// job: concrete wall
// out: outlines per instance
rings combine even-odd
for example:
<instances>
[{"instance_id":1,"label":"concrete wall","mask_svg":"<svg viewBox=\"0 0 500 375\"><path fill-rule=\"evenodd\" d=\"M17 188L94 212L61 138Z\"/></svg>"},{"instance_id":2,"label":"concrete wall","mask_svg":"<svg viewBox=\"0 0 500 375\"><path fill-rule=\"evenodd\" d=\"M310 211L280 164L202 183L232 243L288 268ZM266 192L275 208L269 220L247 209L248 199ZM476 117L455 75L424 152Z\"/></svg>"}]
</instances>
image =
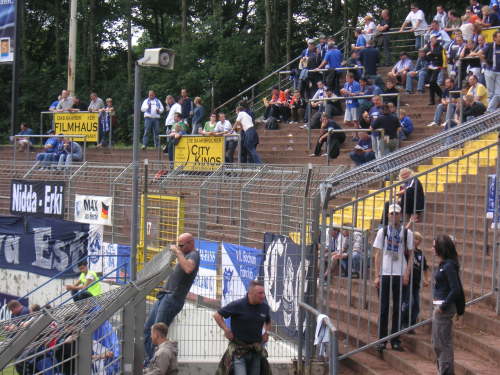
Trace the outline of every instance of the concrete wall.
<instances>
[{"instance_id":1,"label":"concrete wall","mask_svg":"<svg viewBox=\"0 0 500 375\"><path fill-rule=\"evenodd\" d=\"M35 273L31 273L23 271L4 269L0 269L0 292L21 297L25 295L50 279L49 277L39 275ZM36 304L43 305L60 295L65 291L65 285L74 283L75 279L70 278L68 279L55 279L28 297L29 304ZM110 287L107 283L101 283L103 292L109 291ZM69 298L69 294L63 297L64 299Z\"/></svg>"}]
</instances>

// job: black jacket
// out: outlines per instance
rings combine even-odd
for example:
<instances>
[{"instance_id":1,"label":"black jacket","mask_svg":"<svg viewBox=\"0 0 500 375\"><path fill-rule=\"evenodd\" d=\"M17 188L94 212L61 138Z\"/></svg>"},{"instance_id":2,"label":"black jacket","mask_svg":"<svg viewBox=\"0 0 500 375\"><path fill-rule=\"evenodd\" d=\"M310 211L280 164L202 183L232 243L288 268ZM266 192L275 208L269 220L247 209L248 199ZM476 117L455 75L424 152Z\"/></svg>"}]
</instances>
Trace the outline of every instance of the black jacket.
<instances>
[{"instance_id":1,"label":"black jacket","mask_svg":"<svg viewBox=\"0 0 500 375\"><path fill-rule=\"evenodd\" d=\"M442 311L446 311L452 303L457 303L461 295L461 290L459 278L459 264L453 260L449 259L440 263L434 275L435 283L433 291L434 300L443 300L444 302L441 306Z\"/></svg>"},{"instance_id":2,"label":"black jacket","mask_svg":"<svg viewBox=\"0 0 500 375\"><path fill-rule=\"evenodd\" d=\"M425 205L425 197L423 187L421 183L418 178L414 178L410 180L406 188L406 192L401 198L400 205L405 213L409 215L416 213L423 212Z\"/></svg>"},{"instance_id":3,"label":"black jacket","mask_svg":"<svg viewBox=\"0 0 500 375\"><path fill-rule=\"evenodd\" d=\"M463 111L463 120L465 121L469 116L476 117L483 115L486 110L486 107L480 102L475 102L470 106L464 106Z\"/></svg>"},{"instance_id":4,"label":"black jacket","mask_svg":"<svg viewBox=\"0 0 500 375\"><path fill-rule=\"evenodd\" d=\"M425 49L426 55L426 59L428 60L429 64L438 67L442 67L443 65L443 50L442 46L438 43L433 47L432 48L430 44L427 45ZM429 56L427 53L430 52Z\"/></svg>"}]
</instances>

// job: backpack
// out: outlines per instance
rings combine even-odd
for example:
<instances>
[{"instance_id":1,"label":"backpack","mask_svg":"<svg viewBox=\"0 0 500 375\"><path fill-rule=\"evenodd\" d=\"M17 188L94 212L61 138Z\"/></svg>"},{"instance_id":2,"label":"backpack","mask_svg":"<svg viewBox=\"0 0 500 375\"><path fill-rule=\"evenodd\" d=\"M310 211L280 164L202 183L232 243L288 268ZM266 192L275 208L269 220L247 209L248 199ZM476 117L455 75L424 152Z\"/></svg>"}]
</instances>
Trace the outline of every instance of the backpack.
<instances>
[{"instance_id":1,"label":"backpack","mask_svg":"<svg viewBox=\"0 0 500 375\"><path fill-rule=\"evenodd\" d=\"M279 128L277 119L271 116L266 121L266 129L271 130L278 130Z\"/></svg>"}]
</instances>

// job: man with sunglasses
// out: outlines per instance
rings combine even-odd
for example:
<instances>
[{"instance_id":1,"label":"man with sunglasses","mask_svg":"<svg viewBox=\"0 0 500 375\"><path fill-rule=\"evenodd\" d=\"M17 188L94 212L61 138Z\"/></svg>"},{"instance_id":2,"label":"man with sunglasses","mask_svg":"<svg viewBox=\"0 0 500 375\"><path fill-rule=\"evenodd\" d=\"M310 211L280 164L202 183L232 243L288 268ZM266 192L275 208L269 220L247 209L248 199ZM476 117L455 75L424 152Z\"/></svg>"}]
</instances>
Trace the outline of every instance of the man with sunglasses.
<instances>
[{"instance_id":1,"label":"man with sunglasses","mask_svg":"<svg viewBox=\"0 0 500 375\"><path fill-rule=\"evenodd\" d=\"M182 309L187 295L196 277L199 268L200 256L198 252L195 248L195 243L192 234L188 233L183 233L178 238L176 245L171 245L170 249L177 256L177 263L173 272L166 282L165 288L160 290L157 295L157 300L154 305L145 324L144 330L144 334L146 357L146 364L151 359L154 353L153 346L151 339L151 327L156 323L162 322L169 326L175 317Z\"/></svg>"}]
</instances>

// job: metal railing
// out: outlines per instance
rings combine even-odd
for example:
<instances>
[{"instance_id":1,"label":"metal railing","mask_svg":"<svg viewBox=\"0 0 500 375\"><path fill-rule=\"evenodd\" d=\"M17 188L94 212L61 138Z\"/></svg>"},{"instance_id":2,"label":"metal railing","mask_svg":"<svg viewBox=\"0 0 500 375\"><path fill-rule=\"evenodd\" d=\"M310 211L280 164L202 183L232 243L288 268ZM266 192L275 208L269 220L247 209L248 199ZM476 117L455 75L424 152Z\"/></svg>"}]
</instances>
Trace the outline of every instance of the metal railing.
<instances>
[{"instance_id":1,"label":"metal railing","mask_svg":"<svg viewBox=\"0 0 500 375\"><path fill-rule=\"evenodd\" d=\"M171 253L167 250L153 259L145 268L136 282L112 290L101 295L51 309L47 309L7 321L0 322L0 370L10 365L20 373L28 373L50 374L54 372L89 374L101 371L110 374L134 374L142 371L142 349L140 343L136 348L133 341L142 339L146 295L162 280L172 272Z\"/></svg>"},{"instance_id":2,"label":"metal railing","mask_svg":"<svg viewBox=\"0 0 500 375\"><path fill-rule=\"evenodd\" d=\"M418 165L422 162L447 150L460 145L469 140L473 140L483 135L500 129L500 123L498 120L499 110L489 113L467 122L461 125L447 130L416 143L400 149L378 160L366 163L361 166L336 177L335 180L326 181L321 188L327 199L326 191L330 190L328 197L334 198L337 195L355 188L361 188L375 182L381 181L388 176L392 175L400 169L404 167L413 167Z\"/></svg>"},{"instance_id":3,"label":"metal railing","mask_svg":"<svg viewBox=\"0 0 500 375\"><path fill-rule=\"evenodd\" d=\"M385 97L397 97L397 101L396 112L399 119L400 102L400 98L401 94L399 93L386 93L388 94L369 95L349 96L351 97L338 96L336 95L330 98L326 98L308 99L307 111L308 124L307 125L307 130L308 148L311 149L311 128L312 110L311 103L318 102L322 102L324 103L328 101L334 102L335 101L341 101L359 99L370 99L376 96Z\"/></svg>"},{"instance_id":4,"label":"metal railing","mask_svg":"<svg viewBox=\"0 0 500 375\"><path fill-rule=\"evenodd\" d=\"M13 147L13 162L15 166L17 158L17 144L16 140L19 138L37 138L41 139L48 138L59 137L56 135L32 135L28 136L22 135L13 135L14 142ZM86 159L87 137L86 135L74 135L68 134L70 135L64 135L64 138L83 138L83 143L84 143L83 147L82 160L78 162L84 162ZM31 153L30 147L26 147L25 155L30 155ZM54 161L51 163L57 164L58 161ZM57 153L54 151L54 155Z\"/></svg>"},{"instance_id":5,"label":"metal railing","mask_svg":"<svg viewBox=\"0 0 500 375\"><path fill-rule=\"evenodd\" d=\"M431 268L439 266L435 254L430 250L432 241L438 234L445 233L453 237L459 255L461 275L467 301L473 303L486 300L495 294L498 283L498 237L496 225L489 228L490 220L486 217L488 202L488 174L496 174L499 163L498 141L493 137L479 138L449 148L449 155L429 159L430 164L420 165L415 175L407 179L388 183L385 187L365 192L357 190L337 197L331 201L335 206L323 209L321 216L321 244L325 243L327 234L340 225L348 229L341 234L350 238L345 247L340 246L337 251L345 254L346 264L341 263L331 275L332 282L323 285L318 298L320 309L335 319L335 325L344 338L342 359L382 343L395 340L404 333L428 323L433 309L431 292L419 283L430 278L422 267L421 274L413 274L413 266L408 275L408 286L404 288L403 277L386 276L391 284L376 289L373 284L378 275L386 274L388 261L384 259L379 265L371 260L375 252L383 250L378 239L383 237L385 224L377 225L379 221L394 226L390 215L384 222L388 204L398 203L402 207L401 226L408 228L407 246L411 251L414 231L422 232L423 240L419 247ZM384 288L392 288L395 310L401 311L391 335L383 322L384 311L390 302ZM323 250L319 252L320 275L324 275L325 269L335 268L336 261ZM357 242L353 233L359 230L375 240L371 249L362 241ZM410 193L409 186L413 186L416 192L418 183L422 186L426 201L421 201L420 193ZM394 274L404 274L407 270L403 263L391 270ZM497 195L495 204L494 213L499 208ZM355 270L358 274L358 280L352 276ZM421 292L412 294L408 292L417 289ZM422 317L423 321L419 322L417 315ZM382 263L385 268L382 274Z\"/></svg>"},{"instance_id":6,"label":"metal railing","mask_svg":"<svg viewBox=\"0 0 500 375\"><path fill-rule=\"evenodd\" d=\"M328 353L329 375L338 375L340 368L339 363L338 340L337 331L331 320L328 316L324 316L322 320L327 328L329 336L328 339ZM299 308L305 310L306 314L305 321L309 320L308 318L308 314L312 314L317 320L321 314L318 310L307 304L303 302L299 302ZM303 362L302 361L303 355L301 346L299 349L298 356L299 362L299 366L302 366ZM307 369L310 367L311 358L306 358L305 364Z\"/></svg>"}]
</instances>

